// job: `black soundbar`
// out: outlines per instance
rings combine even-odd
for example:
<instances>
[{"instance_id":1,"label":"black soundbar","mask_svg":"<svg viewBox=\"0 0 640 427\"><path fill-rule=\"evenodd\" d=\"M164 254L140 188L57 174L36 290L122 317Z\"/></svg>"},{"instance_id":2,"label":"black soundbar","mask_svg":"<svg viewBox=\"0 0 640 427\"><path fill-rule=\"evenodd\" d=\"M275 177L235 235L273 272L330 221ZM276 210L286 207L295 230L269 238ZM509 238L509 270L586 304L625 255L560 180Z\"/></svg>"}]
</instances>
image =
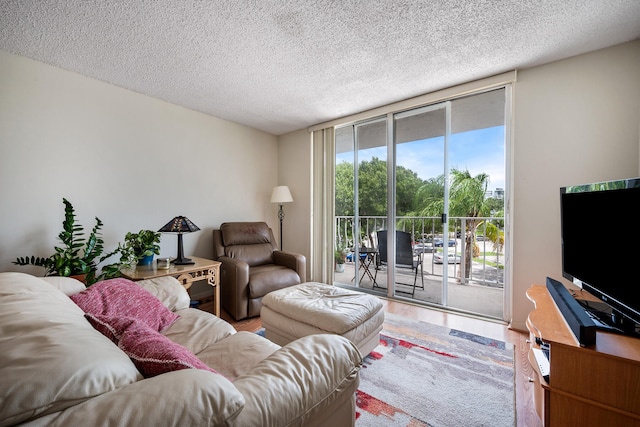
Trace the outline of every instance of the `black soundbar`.
<instances>
[{"instance_id":1,"label":"black soundbar","mask_svg":"<svg viewBox=\"0 0 640 427\"><path fill-rule=\"evenodd\" d=\"M585 310L575 299L563 284L547 276L546 285L549 292L573 333L581 346L587 347L596 344L596 334L597 326Z\"/></svg>"}]
</instances>

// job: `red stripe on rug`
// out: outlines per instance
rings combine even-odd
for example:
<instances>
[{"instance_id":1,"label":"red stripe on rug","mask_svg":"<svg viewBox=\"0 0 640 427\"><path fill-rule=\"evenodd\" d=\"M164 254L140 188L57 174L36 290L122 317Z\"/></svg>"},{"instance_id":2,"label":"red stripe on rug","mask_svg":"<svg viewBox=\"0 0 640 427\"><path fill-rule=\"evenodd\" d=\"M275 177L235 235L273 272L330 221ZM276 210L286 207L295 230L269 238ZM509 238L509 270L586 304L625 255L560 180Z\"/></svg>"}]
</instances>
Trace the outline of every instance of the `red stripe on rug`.
<instances>
[{"instance_id":1,"label":"red stripe on rug","mask_svg":"<svg viewBox=\"0 0 640 427\"><path fill-rule=\"evenodd\" d=\"M459 357L448 353L435 350L429 348L424 346L413 343L400 339L398 339L381 334L380 335L380 344L386 347L390 346L394 348L398 346L409 349L415 348L419 348L429 352L443 356L454 358ZM382 357L382 356L378 354L378 359Z\"/></svg>"},{"instance_id":2,"label":"red stripe on rug","mask_svg":"<svg viewBox=\"0 0 640 427\"><path fill-rule=\"evenodd\" d=\"M405 412L378 399L360 390L356 390L356 403L358 408L363 410L376 416L386 415L393 418L396 413L400 413L405 414ZM360 412L356 411L356 419L360 417Z\"/></svg>"}]
</instances>

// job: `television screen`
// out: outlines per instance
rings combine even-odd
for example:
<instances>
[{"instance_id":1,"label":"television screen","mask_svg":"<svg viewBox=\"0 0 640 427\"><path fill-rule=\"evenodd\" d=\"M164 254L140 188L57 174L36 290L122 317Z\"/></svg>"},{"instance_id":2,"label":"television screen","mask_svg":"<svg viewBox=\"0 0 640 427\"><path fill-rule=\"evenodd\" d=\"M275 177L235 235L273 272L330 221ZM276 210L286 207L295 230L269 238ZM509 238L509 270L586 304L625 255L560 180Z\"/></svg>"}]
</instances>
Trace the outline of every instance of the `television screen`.
<instances>
[{"instance_id":1,"label":"television screen","mask_svg":"<svg viewBox=\"0 0 640 427\"><path fill-rule=\"evenodd\" d=\"M563 276L601 299L614 309L614 313L621 314L636 323L640 323L640 270L636 267L640 258L640 228L638 203L640 199L640 178L565 187L561 187L561 227Z\"/></svg>"}]
</instances>

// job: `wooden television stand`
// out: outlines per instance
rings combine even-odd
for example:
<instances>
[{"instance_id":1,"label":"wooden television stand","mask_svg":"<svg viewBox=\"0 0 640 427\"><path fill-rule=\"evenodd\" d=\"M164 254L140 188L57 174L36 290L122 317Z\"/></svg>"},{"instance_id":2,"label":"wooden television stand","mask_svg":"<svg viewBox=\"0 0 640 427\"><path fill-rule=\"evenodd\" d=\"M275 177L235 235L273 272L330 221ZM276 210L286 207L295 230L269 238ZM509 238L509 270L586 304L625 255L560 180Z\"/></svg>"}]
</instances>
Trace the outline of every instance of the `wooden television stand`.
<instances>
[{"instance_id":1,"label":"wooden television stand","mask_svg":"<svg viewBox=\"0 0 640 427\"><path fill-rule=\"evenodd\" d=\"M536 307L528 316L527 325L530 335L529 359L534 371L532 380L535 384L534 400L537 412L545 427L554 426L626 426L640 426L640 339L601 331L596 332L596 345L589 347L581 347L545 286L533 285L525 293ZM548 383L541 375L532 348L540 348L540 341L548 343L550 368ZM577 299L598 300L585 291L579 290L572 292Z\"/></svg>"}]
</instances>

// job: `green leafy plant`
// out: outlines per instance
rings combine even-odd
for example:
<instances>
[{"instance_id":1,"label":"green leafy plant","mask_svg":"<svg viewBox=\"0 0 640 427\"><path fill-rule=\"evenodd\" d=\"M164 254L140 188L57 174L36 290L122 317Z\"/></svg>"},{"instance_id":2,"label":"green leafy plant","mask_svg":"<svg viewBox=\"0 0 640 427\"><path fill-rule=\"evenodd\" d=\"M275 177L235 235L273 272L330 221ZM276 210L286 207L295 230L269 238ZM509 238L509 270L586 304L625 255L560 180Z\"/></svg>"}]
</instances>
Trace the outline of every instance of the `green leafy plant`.
<instances>
[{"instance_id":1,"label":"green leafy plant","mask_svg":"<svg viewBox=\"0 0 640 427\"><path fill-rule=\"evenodd\" d=\"M100 261L102 262L111 257L120 254L117 262L103 266L98 280L105 280L122 276L121 271L135 266L138 260L137 256L136 256L132 247L118 243L118 247L113 251L103 256Z\"/></svg>"},{"instance_id":2,"label":"green leafy plant","mask_svg":"<svg viewBox=\"0 0 640 427\"><path fill-rule=\"evenodd\" d=\"M13 263L17 265L34 265L44 267L47 275L72 276L85 275L85 284L90 285L96 281L95 273L97 265L96 261L104 251L103 242L101 235L102 221L96 217L96 224L87 238L84 237L84 229L82 225L76 223L76 216L73 206L67 199L63 198L63 202L65 206L65 218L63 222L63 229L57 237L63 245L54 248L55 253L48 257L18 257Z\"/></svg>"},{"instance_id":3,"label":"green leafy plant","mask_svg":"<svg viewBox=\"0 0 640 427\"><path fill-rule=\"evenodd\" d=\"M127 233L125 237L125 246L131 247L138 261L146 256L159 255L160 251L159 241L160 243L160 233L149 230L141 230L137 233Z\"/></svg>"},{"instance_id":4,"label":"green leafy plant","mask_svg":"<svg viewBox=\"0 0 640 427\"><path fill-rule=\"evenodd\" d=\"M334 260L336 264L343 264L346 262L346 258L347 250L343 246L339 245L338 246L334 252Z\"/></svg>"},{"instance_id":5,"label":"green leafy plant","mask_svg":"<svg viewBox=\"0 0 640 427\"><path fill-rule=\"evenodd\" d=\"M149 230L141 230L137 233L128 232L125 236L124 243L119 243L116 249L102 257L100 262L119 254L119 258L117 262L103 266L101 271L100 280L113 278L121 276L121 271L125 269L133 268L144 256L159 255L160 251L160 233Z\"/></svg>"}]
</instances>

